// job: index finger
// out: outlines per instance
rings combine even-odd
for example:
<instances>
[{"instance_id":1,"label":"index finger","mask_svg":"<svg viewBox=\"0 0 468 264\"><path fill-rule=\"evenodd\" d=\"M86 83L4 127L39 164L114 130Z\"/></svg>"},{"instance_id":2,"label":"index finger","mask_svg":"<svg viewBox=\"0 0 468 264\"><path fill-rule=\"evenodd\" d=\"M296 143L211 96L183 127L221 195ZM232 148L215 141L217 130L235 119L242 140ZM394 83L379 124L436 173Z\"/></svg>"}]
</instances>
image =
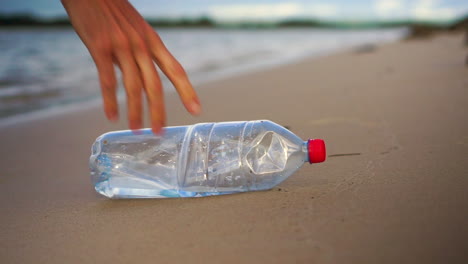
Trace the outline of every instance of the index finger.
<instances>
[{"instance_id":1,"label":"index finger","mask_svg":"<svg viewBox=\"0 0 468 264\"><path fill-rule=\"evenodd\" d=\"M160 68L169 79L177 91L184 105L189 112L196 115L201 112L200 102L196 93L184 69L181 65L168 50L156 32L146 23L145 29L150 51L154 59Z\"/></svg>"}]
</instances>

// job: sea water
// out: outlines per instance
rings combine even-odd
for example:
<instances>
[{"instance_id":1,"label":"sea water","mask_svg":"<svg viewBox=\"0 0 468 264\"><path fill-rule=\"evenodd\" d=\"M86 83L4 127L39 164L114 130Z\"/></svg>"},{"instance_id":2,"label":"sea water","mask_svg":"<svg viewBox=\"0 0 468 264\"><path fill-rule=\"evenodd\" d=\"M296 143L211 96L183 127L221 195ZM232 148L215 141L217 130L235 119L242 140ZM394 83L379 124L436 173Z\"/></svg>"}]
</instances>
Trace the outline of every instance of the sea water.
<instances>
[{"instance_id":1,"label":"sea water","mask_svg":"<svg viewBox=\"0 0 468 264\"><path fill-rule=\"evenodd\" d=\"M365 44L375 44L398 40L405 35L406 29L363 30L279 29L237 30L231 29L163 29L158 31L166 45L185 68L191 80L198 84L205 81L246 71L251 71L308 57L318 56ZM72 28L62 29L29 29L0 29L0 96L0 119L20 114L33 112L52 107L58 108L79 102L95 100L97 105L101 103L98 77L92 58ZM174 91L169 81L163 78L166 91Z\"/></svg>"}]
</instances>

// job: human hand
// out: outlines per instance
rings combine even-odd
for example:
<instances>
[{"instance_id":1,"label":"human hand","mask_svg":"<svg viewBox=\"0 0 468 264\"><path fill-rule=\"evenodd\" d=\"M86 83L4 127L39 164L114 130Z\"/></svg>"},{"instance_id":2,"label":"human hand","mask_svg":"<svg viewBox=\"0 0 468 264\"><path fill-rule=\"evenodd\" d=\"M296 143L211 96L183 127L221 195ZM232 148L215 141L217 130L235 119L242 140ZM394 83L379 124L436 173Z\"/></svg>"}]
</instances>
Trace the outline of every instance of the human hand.
<instances>
[{"instance_id":1,"label":"human hand","mask_svg":"<svg viewBox=\"0 0 468 264\"><path fill-rule=\"evenodd\" d=\"M114 121L118 119L118 106L116 94L116 79L114 69L114 63L120 68L127 96L129 129L135 130L142 127L142 92L145 92L148 103L151 119L152 132L159 133L165 124L165 111L163 97L162 84L154 64L154 61L173 84L187 110L193 114L198 114L201 110L198 98L183 68L167 49L157 33L153 29L127 0L61 0L77 33L88 49L97 67L102 93L105 114L109 120Z\"/></svg>"}]
</instances>

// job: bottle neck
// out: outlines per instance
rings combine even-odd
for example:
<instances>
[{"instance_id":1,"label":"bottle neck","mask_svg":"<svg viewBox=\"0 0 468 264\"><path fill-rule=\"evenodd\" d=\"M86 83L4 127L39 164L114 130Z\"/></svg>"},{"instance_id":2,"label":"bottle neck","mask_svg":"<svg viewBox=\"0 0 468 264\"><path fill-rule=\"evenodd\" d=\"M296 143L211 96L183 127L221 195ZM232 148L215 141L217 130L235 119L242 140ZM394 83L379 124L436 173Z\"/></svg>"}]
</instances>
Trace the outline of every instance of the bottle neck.
<instances>
[{"instance_id":1,"label":"bottle neck","mask_svg":"<svg viewBox=\"0 0 468 264\"><path fill-rule=\"evenodd\" d=\"M309 159L308 142L309 141L304 141L302 145L302 152L304 156L304 163L310 163Z\"/></svg>"}]
</instances>

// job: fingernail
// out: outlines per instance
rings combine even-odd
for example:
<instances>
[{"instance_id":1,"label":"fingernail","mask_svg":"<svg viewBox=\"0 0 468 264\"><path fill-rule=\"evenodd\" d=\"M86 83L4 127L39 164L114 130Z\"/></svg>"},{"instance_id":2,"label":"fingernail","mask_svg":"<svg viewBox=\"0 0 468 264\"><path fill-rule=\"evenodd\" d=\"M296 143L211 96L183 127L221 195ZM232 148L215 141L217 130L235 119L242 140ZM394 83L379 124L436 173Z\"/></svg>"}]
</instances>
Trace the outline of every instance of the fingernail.
<instances>
[{"instance_id":1,"label":"fingernail","mask_svg":"<svg viewBox=\"0 0 468 264\"><path fill-rule=\"evenodd\" d=\"M134 120L129 122L129 127L132 131L136 131L141 129L142 127L142 122L140 121L136 121Z\"/></svg>"},{"instance_id":2,"label":"fingernail","mask_svg":"<svg viewBox=\"0 0 468 264\"><path fill-rule=\"evenodd\" d=\"M162 135L165 124L165 122L161 120L160 121L156 121L152 124L153 130L155 134Z\"/></svg>"},{"instance_id":3,"label":"fingernail","mask_svg":"<svg viewBox=\"0 0 468 264\"><path fill-rule=\"evenodd\" d=\"M118 121L118 114L114 113L110 113L112 114L108 114L108 120L112 121L110 122L114 122Z\"/></svg>"},{"instance_id":4,"label":"fingernail","mask_svg":"<svg viewBox=\"0 0 468 264\"><path fill-rule=\"evenodd\" d=\"M161 127L153 127L152 130L153 134L160 136L164 135L163 134L163 128Z\"/></svg>"},{"instance_id":5,"label":"fingernail","mask_svg":"<svg viewBox=\"0 0 468 264\"><path fill-rule=\"evenodd\" d=\"M153 128L153 134L157 135L158 136L163 136L164 134L164 130L163 129L155 130Z\"/></svg>"},{"instance_id":6,"label":"fingernail","mask_svg":"<svg viewBox=\"0 0 468 264\"><path fill-rule=\"evenodd\" d=\"M193 101L190 105L190 112L193 114L200 114L201 112L201 107L198 103L194 102Z\"/></svg>"}]
</instances>

